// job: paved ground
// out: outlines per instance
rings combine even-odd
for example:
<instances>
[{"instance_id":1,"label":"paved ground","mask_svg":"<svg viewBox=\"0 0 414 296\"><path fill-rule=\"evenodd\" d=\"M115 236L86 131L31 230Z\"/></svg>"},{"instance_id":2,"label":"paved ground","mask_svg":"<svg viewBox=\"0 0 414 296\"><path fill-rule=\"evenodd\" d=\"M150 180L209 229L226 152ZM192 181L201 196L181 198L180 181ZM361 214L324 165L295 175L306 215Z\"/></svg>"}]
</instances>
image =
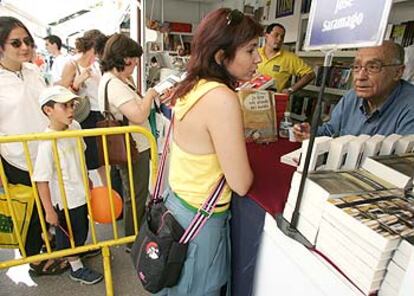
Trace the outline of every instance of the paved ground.
<instances>
[{"instance_id":1,"label":"paved ground","mask_svg":"<svg viewBox=\"0 0 414 296\"><path fill-rule=\"evenodd\" d=\"M86 295L90 296L105 295L105 285L104 281L92 286L83 285L73 281L68 276L68 272L59 276L46 276L34 278L29 275L28 270L28 265L21 266L0 270L0 296L47 296L51 295L68 296L77 296ZM113 282L115 295L120 296L146 296L150 295L144 291L137 279L135 271L133 268L129 254L125 252L124 246L120 246L111 248L112 262L111 260ZM85 259L85 265L89 266L103 273L102 255L100 255L94 258ZM99 238L104 237L112 237L112 230L111 226L105 225L100 225L97 228ZM0 249L0 261L8 260L13 258L17 255L14 250L10 250ZM122 227L117 228L122 230Z\"/></svg>"}]
</instances>

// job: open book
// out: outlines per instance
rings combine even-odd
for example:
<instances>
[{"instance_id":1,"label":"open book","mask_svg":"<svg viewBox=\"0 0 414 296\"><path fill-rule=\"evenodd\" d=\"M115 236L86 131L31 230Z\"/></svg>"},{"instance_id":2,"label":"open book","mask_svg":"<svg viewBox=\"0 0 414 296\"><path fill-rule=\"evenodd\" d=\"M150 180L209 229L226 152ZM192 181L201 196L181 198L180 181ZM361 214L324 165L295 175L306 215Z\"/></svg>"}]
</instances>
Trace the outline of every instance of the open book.
<instances>
[{"instance_id":1,"label":"open book","mask_svg":"<svg viewBox=\"0 0 414 296\"><path fill-rule=\"evenodd\" d=\"M187 74L188 73L184 72L180 74L172 74L168 76L168 77L160 82L156 85L154 86L154 90L158 93L160 94L160 102L163 103L168 104L171 99L173 94L174 94L174 87L180 82L185 79L185 78Z\"/></svg>"}]
</instances>

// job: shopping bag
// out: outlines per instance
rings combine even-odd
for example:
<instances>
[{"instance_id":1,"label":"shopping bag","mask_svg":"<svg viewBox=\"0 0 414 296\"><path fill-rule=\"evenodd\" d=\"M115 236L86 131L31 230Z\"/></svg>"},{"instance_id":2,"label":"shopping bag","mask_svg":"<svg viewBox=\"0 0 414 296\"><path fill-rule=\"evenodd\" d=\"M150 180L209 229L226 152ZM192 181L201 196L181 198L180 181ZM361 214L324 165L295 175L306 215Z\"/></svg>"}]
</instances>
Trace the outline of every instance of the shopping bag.
<instances>
[{"instance_id":1,"label":"shopping bag","mask_svg":"<svg viewBox=\"0 0 414 296\"><path fill-rule=\"evenodd\" d=\"M17 237L14 233L15 228L22 238L23 245L25 245L28 230L34 205L34 199L32 187L21 185L13 185L9 184L8 188L12 205L16 218L16 224L13 224L12 216L10 212L5 192L0 193L0 248L19 248Z\"/></svg>"}]
</instances>

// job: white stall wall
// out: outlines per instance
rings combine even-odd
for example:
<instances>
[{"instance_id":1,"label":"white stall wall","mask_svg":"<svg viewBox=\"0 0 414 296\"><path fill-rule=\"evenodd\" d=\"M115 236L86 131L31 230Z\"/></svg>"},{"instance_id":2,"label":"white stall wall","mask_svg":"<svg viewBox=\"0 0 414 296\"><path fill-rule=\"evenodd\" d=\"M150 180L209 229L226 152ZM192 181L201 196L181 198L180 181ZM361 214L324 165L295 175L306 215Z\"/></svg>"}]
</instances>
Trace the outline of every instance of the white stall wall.
<instances>
[{"instance_id":1,"label":"white stall wall","mask_svg":"<svg viewBox=\"0 0 414 296\"><path fill-rule=\"evenodd\" d=\"M286 29L285 43L296 42L298 37L298 30L301 11L301 1L295 1L294 14L292 15L279 18L275 19L276 11L276 0L272 0L270 8L270 19L263 24L266 25L273 23L279 23L283 25Z\"/></svg>"},{"instance_id":2,"label":"white stall wall","mask_svg":"<svg viewBox=\"0 0 414 296\"><path fill-rule=\"evenodd\" d=\"M277 19L275 18L276 10L276 0L272 0L270 7L270 16L269 20L268 20L263 23L265 26L274 23L279 23L286 27L286 31L285 42L288 43L297 41L297 34L299 23L300 18L301 2L303 1L297 0L295 1L294 14L289 16L282 17ZM244 1L242 0L224 0L217 4L216 4L215 8L222 7L227 7L236 8L243 11Z\"/></svg>"},{"instance_id":3,"label":"white stall wall","mask_svg":"<svg viewBox=\"0 0 414 296\"><path fill-rule=\"evenodd\" d=\"M412 0L405 1L407 2L393 4L390 15L389 19L389 23L395 24L399 24L403 22L410 21L414 19L414 1Z\"/></svg>"},{"instance_id":4,"label":"white stall wall","mask_svg":"<svg viewBox=\"0 0 414 296\"><path fill-rule=\"evenodd\" d=\"M160 21L162 20L170 22L180 22L187 23L198 24L203 17L209 12L214 9L216 3L206 3L186 1L172 0L153 0L147 2L146 7L146 14L147 18L151 17L152 4L154 1L154 6L152 18ZM162 8L162 2L164 2L163 9Z\"/></svg>"}]
</instances>

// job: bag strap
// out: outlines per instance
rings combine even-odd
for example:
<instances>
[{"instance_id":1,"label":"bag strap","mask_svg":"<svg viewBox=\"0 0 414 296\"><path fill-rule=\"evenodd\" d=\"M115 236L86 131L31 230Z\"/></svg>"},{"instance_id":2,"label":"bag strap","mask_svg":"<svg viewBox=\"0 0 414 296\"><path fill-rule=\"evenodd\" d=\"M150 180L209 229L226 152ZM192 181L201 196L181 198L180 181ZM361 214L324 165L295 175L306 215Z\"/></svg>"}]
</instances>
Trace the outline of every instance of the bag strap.
<instances>
[{"instance_id":1,"label":"bag strap","mask_svg":"<svg viewBox=\"0 0 414 296\"><path fill-rule=\"evenodd\" d=\"M195 238L198 234L204 225L214 212L215 207L223 191L226 182L224 174L215 186L214 189L209 196L205 201L202 206L198 209L196 214L180 239L179 243L185 244L189 242ZM161 158L158 169L156 183L153 196L149 206L163 200L160 196L161 185L163 181L165 173L165 165L167 158L169 150L169 144L173 126L174 122L174 112L171 117L171 122L167 132L166 139L164 143L163 150Z\"/></svg>"},{"instance_id":2,"label":"bag strap","mask_svg":"<svg viewBox=\"0 0 414 296\"><path fill-rule=\"evenodd\" d=\"M113 79L112 78L108 79L108 80L105 85L104 92L104 108L103 115L105 119L116 120L114 115L110 112L109 108L108 89L109 82ZM125 117L124 115L123 118L122 125L128 125L128 122ZM124 123L126 119L127 122L127 124Z\"/></svg>"},{"instance_id":3,"label":"bag strap","mask_svg":"<svg viewBox=\"0 0 414 296\"><path fill-rule=\"evenodd\" d=\"M104 117L108 117L105 115L110 114L111 114L109 110L109 106L108 93L108 88L109 82L110 82L112 78L111 78L106 82L104 90L104 109L103 114L104 112Z\"/></svg>"},{"instance_id":4,"label":"bag strap","mask_svg":"<svg viewBox=\"0 0 414 296\"><path fill-rule=\"evenodd\" d=\"M79 65L77 62L78 61L74 61L72 62L76 69L77 75L80 75L81 73Z\"/></svg>"}]
</instances>

